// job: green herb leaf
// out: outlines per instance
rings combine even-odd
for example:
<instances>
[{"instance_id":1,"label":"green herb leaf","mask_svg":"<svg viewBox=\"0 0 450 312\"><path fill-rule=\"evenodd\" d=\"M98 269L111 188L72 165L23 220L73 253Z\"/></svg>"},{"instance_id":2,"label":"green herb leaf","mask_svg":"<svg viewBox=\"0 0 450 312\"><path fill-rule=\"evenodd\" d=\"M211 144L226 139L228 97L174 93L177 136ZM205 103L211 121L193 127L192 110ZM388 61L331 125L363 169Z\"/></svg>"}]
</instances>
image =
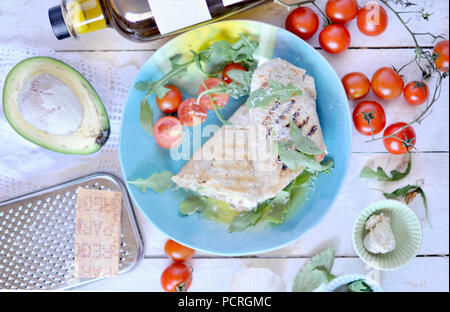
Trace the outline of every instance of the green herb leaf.
<instances>
[{"instance_id":1,"label":"green herb leaf","mask_svg":"<svg viewBox=\"0 0 450 312\"><path fill-rule=\"evenodd\" d=\"M154 125L153 116L150 105L147 101L147 97L145 97L141 102L140 106L140 110L139 123L150 136L153 135L153 129Z\"/></svg>"},{"instance_id":2,"label":"green herb leaf","mask_svg":"<svg viewBox=\"0 0 450 312\"><path fill-rule=\"evenodd\" d=\"M278 148L279 156L281 161L291 170L297 170L301 168L304 168L312 172L319 172L326 171L332 168L334 164L331 160L326 161L321 163L317 162L314 156L306 155L292 148L291 143L289 142L280 142Z\"/></svg>"},{"instance_id":3,"label":"green herb leaf","mask_svg":"<svg viewBox=\"0 0 450 312\"><path fill-rule=\"evenodd\" d=\"M408 205L414 198L415 198L417 194L420 194L423 200L425 211L426 219L428 224L430 225L428 213L428 206L427 199L425 193L421 187L414 185L408 185L404 187L397 189L391 193L383 193L384 197L388 199L392 199L403 198Z\"/></svg>"},{"instance_id":4,"label":"green herb leaf","mask_svg":"<svg viewBox=\"0 0 450 312\"><path fill-rule=\"evenodd\" d=\"M148 188L158 193L162 193L171 188L173 185L172 177L173 175L171 172L166 170L159 173L155 173L149 176L148 178L144 179L141 178L134 181L128 181L128 183L132 184L139 188L142 192L146 192Z\"/></svg>"},{"instance_id":5,"label":"green herb leaf","mask_svg":"<svg viewBox=\"0 0 450 312\"><path fill-rule=\"evenodd\" d=\"M348 284L348 288L349 292L373 292L373 290L362 280L358 280Z\"/></svg>"},{"instance_id":6,"label":"green herb leaf","mask_svg":"<svg viewBox=\"0 0 450 312\"><path fill-rule=\"evenodd\" d=\"M250 108L265 107L271 103L276 100L280 102L285 102L291 98L294 94L301 95L302 91L300 89L292 85L285 86L277 81L273 80L269 80L270 89L267 90L263 89L259 89L251 93L245 105Z\"/></svg>"},{"instance_id":7,"label":"green herb leaf","mask_svg":"<svg viewBox=\"0 0 450 312\"><path fill-rule=\"evenodd\" d=\"M135 86L136 89L140 91L144 91L147 92L151 87L153 83L150 81L141 81L143 82L138 82Z\"/></svg>"},{"instance_id":8,"label":"green herb leaf","mask_svg":"<svg viewBox=\"0 0 450 312\"><path fill-rule=\"evenodd\" d=\"M241 70L231 70L227 72L228 77L232 79L233 81L245 86L251 86L252 72Z\"/></svg>"},{"instance_id":9,"label":"green herb leaf","mask_svg":"<svg viewBox=\"0 0 450 312\"><path fill-rule=\"evenodd\" d=\"M335 277L330 274L334 261L335 252L333 247L330 247L325 250L312 257L300 270L297 275L294 281L292 289L293 292L309 292L314 290L318 288L321 284L325 284L329 282L330 278Z\"/></svg>"},{"instance_id":10,"label":"green herb leaf","mask_svg":"<svg viewBox=\"0 0 450 312\"><path fill-rule=\"evenodd\" d=\"M396 170L392 170L391 173L391 177L388 176L385 171L381 167L377 167L376 171L369 167L364 167L359 176L360 178L375 179L376 179L381 182L391 182L400 180L408 176L411 170L412 164L411 154L409 152L409 158L408 165L405 171L406 172L400 172Z\"/></svg>"},{"instance_id":11,"label":"green herb leaf","mask_svg":"<svg viewBox=\"0 0 450 312\"><path fill-rule=\"evenodd\" d=\"M307 155L322 155L324 152L317 147L314 142L308 137L303 135L302 130L296 126L296 125L293 120L292 116L291 115L290 122L290 136L294 143L297 150Z\"/></svg>"},{"instance_id":12,"label":"green herb leaf","mask_svg":"<svg viewBox=\"0 0 450 312\"><path fill-rule=\"evenodd\" d=\"M235 217L232 222L228 228L229 232L241 232L245 230L245 229L258 223L270 209L270 201L266 201L258 206L256 210L249 211L241 214Z\"/></svg>"},{"instance_id":13,"label":"green herb leaf","mask_svg":"<svg viewBox=\"0 0 450 312\"><path fill-rule=\"evenodd\" d=\"M208 204L208 200L206 197L202 196L194 196L186 199L180 204L179 211L184 215L190 215L194 213L199 211L200 212L207 208Z\"/></svg>"},{"instance_id":14,"label":"green herb leaf","mask_svg":"<svg viewBox=\"0 0 450 312\"><path fill-rule=\"evenodd\" d=\"M269 221L275 223L283 223L285 218L285 214L288 212L290 200L290 193L285 191L281 191L271 202L271 211L267 214L265 218Z\"/></svg>"}]
</instances>

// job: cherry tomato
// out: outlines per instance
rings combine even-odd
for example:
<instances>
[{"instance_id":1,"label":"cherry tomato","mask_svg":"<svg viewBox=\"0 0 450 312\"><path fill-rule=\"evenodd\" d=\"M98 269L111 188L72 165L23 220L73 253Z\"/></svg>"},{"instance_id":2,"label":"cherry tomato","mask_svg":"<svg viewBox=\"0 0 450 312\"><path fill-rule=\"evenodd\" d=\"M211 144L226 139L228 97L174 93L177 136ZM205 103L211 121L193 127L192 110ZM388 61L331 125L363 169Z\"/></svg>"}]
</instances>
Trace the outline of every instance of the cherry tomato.
<instances>
[{"instance_id":1,"label":"cherry tomato","mask_svg":"<svg viewBox=\"0 0 450 312\"><path fill-rule=\"evenodd\" d=\"M404 93L404 97L407 102L412 105L420 105L426 102L428 98L428 89L427 85L423 82L419 81L413 81L409 83L405 86Z\"/></svg>"},{"instance_id":2,"label":"cherry tomato","mask_svg":"<svg viewBox=\"0 0 450 312\"><path fill-rule=\"evenodd\" d=\"M384 110L382 106L378 103L374 101L363 101L356 106L353 112L353 120L356 130L360 133L367 136L371 136L373 130L373 136L379 133L386 127L386 118Z\"/></svg>"},{"instance_id":3,"label":"cherry tomato","mask_svg":"<svg viewBox=\"0 0 450 312\"><path fill-rule=\"evenodd\" d=\"M442 72L448 72L449 70L449 40L438 42L434 48L434 53L435 53L437 57L435 62L436 68Z\"/></svg>"},{"instance_id":4,"label":"cherry tomato","mask_svg":"<svg viewBox=\"0 0 450 312\"><path fill-rule=\"evenodd\" d=\"M241 65L237 63L232 63L227 65L226 65L222 73L222 79L228 84L229 84L234 81L228 76L228 72L230 71L237 70L248 71L246 68Z\"/></svg>"},{"instance_id":5,"label":"cherry tomato","mask_svg":"<svg viewBox=\"0 0 450 312\"><path fill-rule=\"evenodd\" d=\"M156 122L153 129L156 142L160 147L168 149L174 148L178 146L182 141L182 135L183 137L181 121L176 118L171 116L163 117Z\"/></svg>"},{"instance_id":6,"label":"cherry tomato","mask_svg":"<svg viewBox=\"0 0 450 312\"><path fill-rule=\"evenodd\" d=\"M195 252L196 251L192 249L184 246L174 241L169 239L165 244L164 249L166 255L174 261L177 262L184 262L188 260L192 257Z\"/></svg>"},{"instance_id":7,"label":"cherry tomato","mask_svg":"<svg viewBox=\"0 0 450 312\"><path fill-rule=\"evenodd\" d=\"M416 134L414 130L410 125L404 129L400 131L392 137L387 138L383 139L384 147L385 145L386 150L392 154L398 155L406 153L413 148L410 146L406 147L404 142L403 142L396 138L399 138L404 141L409 142L410 145L415 145L416 141ZM399 122L391 125L384 131L384 136L388 136L393 134L394 132L407 125L407 124L403 122Z\"/></svg>"},{"instance_id":8,"label":"cherry tomato","mask_svg":"<svg viewBox=\"0 0 450 312\"><path fill-rule=\"evenodd\" d=\"M350 21L356 17L358 13L359 9L358 4L356 0L329 0L326 5L326 15L330 18L333 23L344 24Z\"/></svg>"},{"instance_id":9,"label":"cherry tomato","mask_svg":"<svg viewBox=\"0 0 450 312\"><path fill-rule=\"evenodd\" d=\"M176 112L182 100L182 95L178 88L172 85L166 85L164 87L171 90L161 99L157 97L156 98L156 102L161 111L165 113L171 113Z\"/></svg>"},{"instance_id":10,"label":"cherry tomato","mask_svg":"<svg viewBox=\"0 0 450 312\"><path fill-rule=\"evenodd\" d=\"M285 28L289 31L293 33L304 40L311 38L316 32L319 26L319 19L316 13L311 9L307 7L299 7L290 12L285 22Z\"/></svg>"},{"instance_id":11,"label":"cherry tomato","mask_svg":"<svg viewBox=\"0 0 450 312\"><path fill-rule=\"evenodd\" d=\"M357 16L357 24L360 31L364 34L368 36L377 36L383 33L386 29L388 25L388 16L386 11L383 7L376 3L370 2L364 7L360 10Z\"/></svg>"},{"instance_id":12,"label":"cherry tomato","mask_svg":"<svg viewBox=\"0 0 450 312\"><path fill-rule=\"evenodd\" d=\"M168 292L184 292L188 290L191 285L192 281L192 269L181 263L173 263L167 267L163 272L160 279L162 288Z\"/></svg>"},{"instance_id":13,"label":"cherry tomato","mask_svg":"<svg viewBox=\"0 0 450 312\"><path fill-rule=\"evenodd\" d=\"M214 109L211 102L210 97L213 99L214 105L224 107L227 103L229 99L229 94L219 93L216 94L214 93L211 94L202 96L200 100L200 105L210 110ZM199 89L198 94L199 95L203 92L207 89L211 89L216 87L223 82L222 80L215 78L210 78L205 80L202 84ZM206 85L206 89L205 89L204 85Z\"/></svg>"},{"instance_id":14,"label":"cherry tomato","mask_svg":"<svg viewBox=\"0 0 450 312\"><path fill-rule=\"evenodd\" d=\"M404 84L403 79L394 69L387 67L382 67L376 71L372 78L371 85L373 91L379 98L388 100L396 98L402 94L404 88Z\"/></svg>"},{"instance_id":15,"label":"cherry tomato","mask_svg":"<svg viewBox=\"0 0 450 312\"><path fill-rule=\"evenodd\" d=\"M337 24L331 24L322 30L319 35L319 42L321 46L325 51L329 53L336 54L340 53L346 50L349 46L351 41L351 37L349 31L343 25Z\"/></svg>"},{"instance_id":16,"label":"cherry tomato","mask_svg":"<svg viewBox=\"0 0 450 312\"><path fill-rule=\"evenodd\" d=\"M347 74L342 78L342 82L346 92L349 98L355 100L360 99L364 97L369 93L371 85L370 86L370 81L363 73L357 72L353 72L348 74Z\"/></svg>"},{"instance_id":17,"label":"cherry tomato","mask_svg":"<svg viewBox=\"0 0 450 312\"><path fill-rule=\"evenodd\" d=\"M180 120L183 125L190 127L200 124L207 118L207 109L203 106L198 104L196 98L191 98L182 102L179 107L177 113Z\"/></svg>"}]
</instances>

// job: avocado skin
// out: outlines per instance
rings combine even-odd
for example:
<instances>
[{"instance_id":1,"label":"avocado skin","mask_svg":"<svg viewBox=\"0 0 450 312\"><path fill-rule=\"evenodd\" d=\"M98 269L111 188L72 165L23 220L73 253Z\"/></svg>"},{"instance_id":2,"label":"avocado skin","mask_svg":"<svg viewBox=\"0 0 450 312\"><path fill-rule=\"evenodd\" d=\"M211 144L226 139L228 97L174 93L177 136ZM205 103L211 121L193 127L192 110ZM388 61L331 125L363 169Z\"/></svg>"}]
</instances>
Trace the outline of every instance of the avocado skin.
<instances>
[{"instance_id":1,"label":"avocado skin","mask_svg":"<svg viewBox=\"0 0 450 312\"><path fill-rule=\"evenodd\" d=\"M20 62L10 71L5 80L3 91L3 105L5 117L12 128L20 135L27 140L39 146L52 151L65 154L80 155L87 155L95 153L101 149L106 143L110 136L110 124L108 115L104 105L98 94L86 78L80 74L77 70L63 62L50 57L31 57ZM53 144L50 139L47 143L45 138L41 140L30 138L27 132L22 130L20 126L16 124L17 120L9 112L9 104L17 102L10 100L11 95L18 95L22 88L11 91L15 86L10 86L10 82L15 76L20 75L23 69L30 66L34 66L43 69L42 73L54 74L44 70L49 66L60 67L66 76L79 81L83 88L87 90L91 96L89 99L79 99L84 109L89 105L95 105L95 108L98 113L101 120L102 128L99 132L98 136L91 139L86 137L86 140L91 142L82 148L71 149L70 146L65 146ZM49 138L54 137L66 137L69 143L72 135L64 136L49 135ZM61 80L60 76L55 74L54 76ZM66 83L73 91L73 86Z\"/></svg>"}]
</instances>

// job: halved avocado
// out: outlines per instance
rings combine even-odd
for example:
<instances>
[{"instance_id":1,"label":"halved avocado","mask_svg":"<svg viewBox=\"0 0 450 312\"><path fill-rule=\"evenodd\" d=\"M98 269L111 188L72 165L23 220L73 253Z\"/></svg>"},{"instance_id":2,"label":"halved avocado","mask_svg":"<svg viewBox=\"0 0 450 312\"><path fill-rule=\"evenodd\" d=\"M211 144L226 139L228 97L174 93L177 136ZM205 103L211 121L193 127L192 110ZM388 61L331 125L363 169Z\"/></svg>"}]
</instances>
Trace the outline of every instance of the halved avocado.
<instances>
[{"instance_id":1,"label":"halved avocado","mask_svg":"<svg viewBox=\"0 0 450 312\"><path fill-rule=\"evenodd\" d=\"M3 107L6 118L15 131L28 140L44 148L60 153L86 155L97 152L108 140L110 133L110 124L106 110L100 98L92 86L80 73L70 66L58 60L47 57L34 57L25 60L16 65L7 76L3 91ZM69 133L60 135L51 133L45 129L39 129L27 121L21 113L19 106L19 96L26 85L31 79L38 79L42 75L49 75L54 80L58 79L64 85L71 89L82 108L79 127ZM41 118L46 116L37 116Z\"/></svg>"}]
</instances>

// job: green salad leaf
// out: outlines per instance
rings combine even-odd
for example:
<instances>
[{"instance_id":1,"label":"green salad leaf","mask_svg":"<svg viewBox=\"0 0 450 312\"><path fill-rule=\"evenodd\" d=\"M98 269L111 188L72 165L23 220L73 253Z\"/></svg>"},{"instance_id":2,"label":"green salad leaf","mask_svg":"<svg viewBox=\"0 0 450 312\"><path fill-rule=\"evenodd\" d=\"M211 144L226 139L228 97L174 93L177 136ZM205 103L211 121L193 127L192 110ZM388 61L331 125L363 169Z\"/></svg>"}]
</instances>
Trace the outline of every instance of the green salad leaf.
<instances>
[{"instance_id":1,"label":"green salad leaf","mask_svg":"<svg viewBox=\"0 0 450 312\"><path fill-rule=\"evenodd\" d=\"M290 84L286 86L275 80L271 79L269 83L270 88L268 90L264 89L259 89L252 92L249 97L246 103L246 107L252 108L265 107L271 103L276 100L280 102L285 102L289 100L292 96L297 95L301 95L302 91L298 88Z\"/></svg>"},{"instance_id":2,"label":"green salad leaf","mask_svg":"<svg viewBox=\"0 0 450 312\"><path fill-rule=\"evenodd\" d=\"M186 199L180 204L179 211L184 215L191 215L196 212L201 212L207 208L208 206L208 200L206 197L202 196L193 196Z\"/></svg>"},{"instance_id":3,"label":"green salad leaf","mask_svg":"<svg viewBox=\"0 0 450 312\"><path fill-rule=\"evenodd\" d=\"M359 176L360 178L375 179L376 179L381 182L391 182L400 180L404 178L409 175L410 172L412 167L412 160L411 153L409 153L409 158L407 167L405 171L406 172L400 172L396 170L392 170L391 173L391 177L389 177L383 169L382 167L377 167L376 171L369 167L364 167L361 172Z\"/></svg>"},{"instance_id":4,"label":"green salad leaf","mask_svg":"<svg viewBox=\"0 0 450 312\"><path fill-rule=\"evenodd\" d=\"M294 143L297 150L307 155L321 155L325 152L321 150L320 150L312 140L308 137L304 135L303 136L302 130L298 127L296 125L293 120L292 116L291 115L290 122L290 136Z\"/></svg>"},{"instance_id":5,"label":"green salad leaf","mask_svg":"<svg viewBox=\"0 0 450 312\"><path fill-rule=\"evenodd\" d=\"M166 170L159 173L155 173L149 176L148 178L144 179L141 178L134 181L129 181L127 182L139 188L142 192L146 192L148 188L158 193L162 193L171 188L173 185L172 177L173 175L171 172Z\"/></svg>"},{"instance_id":6,"label":"green salad leaf","mask_svg":"<svg viewBox=\"0 0 450 312\"><path fill-rule=\"evenodd\" d=\"M285 221L286 214L293 208L302 204L306 199L310 186L311 173L304 171L295 179L282 191L274 198L260 203L255 210L246 212L235 217L229 227L229 232L239 232L243 231L249 227L255 225L261 221L266 220L273 223L281 223Z\"/></svg>"},{"instance_id":7,"label":"green salad leaf","mask_svg":"<svg viewBox=\"0 0 450 312\"><path fill-rule=\"evenodd\" d=\"M179 211L184 215L191 215L196 212L200 213L207 219L227 225L231 223L232 221L239 213L231 208L230 205L222 201L211 198L204 196L193 196L186 199L180 204Z\"/></svg>"},{"instance_id":8,"label":"green salad leaf","mask_svg":"<svg viewBox=\"0 0 450 312\"><path fill-rule=\"evenodd\" d=\"M280 142L278 148L278 152L280 159L289 169L293 170L297 170L301 168L304 168L312 172L321 172L330 170L334 165L332 160L325 161L321 163L317 162L313 155L307 155L294 149L291 142Z\"/></svg>"},{"instance_id":9,"label":"green salad leaf","mask_svg":"<svg viewBox=\"0 0 450 312\"><path fill-rule=\"evenodd\" d=\"M266 219L271 222L276 223L280 223L284 222L284 218L286 213L288 212L291 194L289 192L285 191L280 191L282 192L278 193L276 197L272 200L271 205L272 206L270 212L266 215Z\"/></svg>"},{"instance_id":10,"label":"green salad leaf","mask_svg":"<svg viewBox=\"0 0 450 312\"><path fill-rule=\"evenodd\" d=\"M256 225L270 210L270 201L265 201L257 206L257 209L240 214L234 218L231 224L229 225L228 230L230 232L241 232L248 228L248 227Z\"/></svg>"},{"instance_id":11,"label":"green salad leaf","mask_svg":"<svg viewBox=\"0 0 450 312\"><path fill-rule=\"evenodd\" d=\"M397 189L391 193L383 193L384 197L388 199L392 199L403 198L408 205L417 195L420 195L422 198L425 210L426 219L428 224L430 225L428 211L428 204L427 199L425 193L421 187L416 185L407 185L407 186Z\"/></svg>"},{"instance_id":12,"label":"green salad leaf","mask_svg":"<svg viewBox=\"0 0 450 312\"><path fill-rule=\"evenodd\" d=\"M148 102L147 101L147 95L141 102L140 106L140 110L139 123L145 130L149 135L153 135L153 131L154 125L153 116L151 108Z\"/></svg>"},{"instance_id":13,"label":"green salad leaf","mask_svg":"<svg viewBox=\"0 0 450 312\"><path fill-rule=\"evenodd\" d=\"M373 292L373 290L362 280L358 280L348 284L348 288L349 292Z\"/></svg>"},{"instance_id":14,"label":"green salad leaf","mask_svg":"<svg viewBox=\"0 0 450 312\"><path fill-rule=\"evenodd\" d=\"M335 251L333 247L329 247L311 258L300 270L297 274L294 281L292 288L292 292L310 292L316 289L321 285L327 283L335 277L335 276L330 273L334 263Z\"/></svg>"}]
</instances>

